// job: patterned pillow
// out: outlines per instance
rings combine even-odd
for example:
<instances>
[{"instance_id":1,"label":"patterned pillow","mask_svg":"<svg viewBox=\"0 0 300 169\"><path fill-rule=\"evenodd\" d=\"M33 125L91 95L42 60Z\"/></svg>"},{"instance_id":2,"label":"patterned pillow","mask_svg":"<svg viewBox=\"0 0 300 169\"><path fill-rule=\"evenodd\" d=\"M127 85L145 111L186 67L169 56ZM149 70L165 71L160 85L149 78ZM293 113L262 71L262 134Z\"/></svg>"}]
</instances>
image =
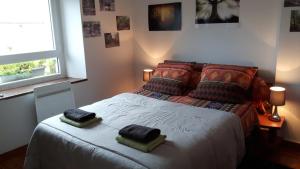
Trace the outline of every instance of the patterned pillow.
<instances>
[{"instance_id":1,"label":"patterned pillow","mask_svg":"<svg viewBox=\"0 0 300 169\"><path fill-rule=\"evenodd\" d=\"M195 89L201 80L202 73L203 67L207 64L203 63L196 63L193 67L194 70L191 76L191 78L189 83L190 85L189 84L190 89Z\"/></svg>"},{"instance_id":2,"label":"patterned pillow","mask_svg":"<svg viewBox=\"0 0 300 169\"><path fill-rule=\"evenodd\" d=\"M188 84L193 70L192 65L184 64L169 64L159 63L153 74L152 78L160 78L183 82L184 86Z\"/></svg>"},{"instance_id":3,"label":"patterned pillow","mask_svg":"<svg viewBox=\"0 0 300 169\"><path fill-rule=\"evenodd\" d=\"M204 63L196 63L194 66L194 70L200 72L202 72L203 68L208 64Z\"/></svg>"},{"instance_id":4,"label":"patterned pillow","mask_svg":"<svg viewBox=\"0 0 300 169\"><path fill-rule=\"evenodd\" d=\"M193 64L193 65L197 63L195 62L190 62L184 61L170 60L164 60L164 63L167 64Z\"/></svg>"},{"instance_id":5,"label":"patterned pillow","mask_svg":"<svg viewBox=\"0 0 300 169\"><path fill-rule=\"evenodd\" d=\"M202 72L194 71L193 71L191 75L191 76L190 80L189 85L188 85L191 90L195 89L201 80L201 78Z\"/></svg>"},{"instance_id":6,"label":"patterned pillow","mask_svg":"<svg viewBox=\"0 0 300 169\"><path fill-rule=\"evenodd\" d=\"M193 72L192 65L172 64L164 64L160 63L157 68L156 68L150 81L145 85L143 87L145 90L149 90L154 92L158 92L171 95L182 95L185 91L189 82L191 75L192 70Z\"/></svg>"},{"instance_id":7,"label":"patterned pillow","mask_svg":"<svg viewBox=\"0 0 300 169\"><path fill-rule=\"evenodd\" d=\"M231 65L227 65L207 64L203 69L202 75L201 78L201 82L220 82L229 83L237 85L246 90L248 90L257 71L257 68L252 67L248 67Z\"/></svg>"},{"instance_id":8,"label":"patterned pillow","mask_svg":"<svg viewBox=\"0 0 300 169\"><path fill-rule=\"evenodd\" d=\"M231 83L217 82L200 82L196 90L191 91L188 95L191 97L206 100L221 102L238 104L243 103L246 99L246 90L245 90L239 86Z\"/></svg>"},{"instance_id":9,"label":"patterned pillow","mask_svg":"<svg viewBox=\"0 0 300 169\"><path fill-rule=\"evenodd\" d=\"M177 96L181 95L185 92L184 88L183 83L177 82L179 81L174 81L169 79L157 78L152 78L148 83L143 86L143 89L155 92L172 95L177 95Z\"/></svg>"},{"instance_id":10,"label":"patterned pillow","mask_svg":"<svg viewBox=\"0 0 300 169\"><path fill-rule=\"evenodd\" d=\"M255 77L253 80L252 86L251 90L252 100L256 102L264 101L268 101L269 100L270 92L270 88L266 82L266 81L259 77Z\"/></svg>"},{"instance_id":11,"label":"patterned pillow","mask_svg":"<svg viewBox=\"0 0 300 169\"><path fill-rule=\"evenodd\" d=\"M182 61L170 60L165 60L164 63L169 64L186 64L193 65L193 68L195 71L202 72L203 67L207 64L205 63L189 62Z\"/></svg>"},{"instance_id":12,"label":"patterned pillow","mask_svg":"<svg viewBox=\"0 0 300 169\"><path fill-rule=\"evenodd\" d=\"M207 64L203 63L189 62L179 61L169 60L165 60L164 63L167 64L171 64L176 65L174 64L181 65L191 65L193 67L193 71L192 71L190 80L188 86L191 89L195 89L200 81L201 79L201 75L203 67Z\"/></svg>"}]
</instances>

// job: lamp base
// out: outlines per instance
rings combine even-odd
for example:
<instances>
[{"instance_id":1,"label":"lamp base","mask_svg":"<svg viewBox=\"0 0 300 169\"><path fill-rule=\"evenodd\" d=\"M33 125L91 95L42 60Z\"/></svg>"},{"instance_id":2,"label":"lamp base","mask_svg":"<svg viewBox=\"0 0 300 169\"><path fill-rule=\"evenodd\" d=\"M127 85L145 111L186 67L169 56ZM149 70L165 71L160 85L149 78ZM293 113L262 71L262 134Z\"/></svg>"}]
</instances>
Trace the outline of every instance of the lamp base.
<instances>
[{"instance_id":1,"label":"lamp base","mask_svg":"<svg viewBox=\"0 0 300 169\"><path fill-rule=\"evenodd\" d=\"M270 115L268 119L275 122L280 122L281 121L281 117L279 116L277 106L275 106L274 113L273 111L272 115Z\"/></svg>"},{"instance_id":2,"label":"lamp base","mask_svg":"<svg viewBox=\"0 0 300 169\"><path fill-rule=\"evenodd\" d=\"M272 115L268 117L269 120L275 122L280 122L281 120L280 116L278 116L274 115L276 116Z\"/></svg>"}]
</instances>

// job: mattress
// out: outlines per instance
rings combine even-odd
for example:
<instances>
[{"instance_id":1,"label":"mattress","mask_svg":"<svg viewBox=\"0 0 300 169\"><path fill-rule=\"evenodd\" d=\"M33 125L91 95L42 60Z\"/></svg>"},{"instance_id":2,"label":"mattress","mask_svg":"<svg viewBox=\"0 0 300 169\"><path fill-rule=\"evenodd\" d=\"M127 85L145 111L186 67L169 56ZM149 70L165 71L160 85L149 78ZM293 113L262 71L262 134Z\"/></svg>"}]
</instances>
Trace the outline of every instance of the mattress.
<instances>
[{"instance_id":1,"label":"mattress","mask_svg":"<svg viewBox=\"0 0 300 169\"><path fill-rule=\"evenodd\" d=\"M177 103L155 99L136 94L128 93L124 93L102 101L80 108L84 110L94 112L103 118L103 122L84 128L77 128L64 123L59 120L60 115L48 119L40 123L35 130L29 145L25 161L25 169L97 169L101 168L106 169L195 169L203 168L208 169L232 169L236 168L243 158L245 151L245 146L243 132L240 120L236 115L223 111L198 107ZM115 139L120 129L130 124L137 124L161 129L162 134L167 135L166 142L150 153L144 153L139 151L117 143Z\"/></svg>"},{"instance_id":2,"label":"mattress","mask_svg":"<svg viewBox=\"0 0 300 169\"><path fill-rule=\"evenodd\" d=\"M221 110L222 111L231 112L237 115L241 120L242 125L245 137L249 136L256 125L257 125L258 121L256 109L251 101L248 101L242 104L235 104L216 102L217 101L202 100L194 98L187 96L174 96L160 93L154 92L147 90L141 89L134 92L134 93L145 96L161 100L185 104L193 106L211 109Z\"/></svg>"}]
</instances>

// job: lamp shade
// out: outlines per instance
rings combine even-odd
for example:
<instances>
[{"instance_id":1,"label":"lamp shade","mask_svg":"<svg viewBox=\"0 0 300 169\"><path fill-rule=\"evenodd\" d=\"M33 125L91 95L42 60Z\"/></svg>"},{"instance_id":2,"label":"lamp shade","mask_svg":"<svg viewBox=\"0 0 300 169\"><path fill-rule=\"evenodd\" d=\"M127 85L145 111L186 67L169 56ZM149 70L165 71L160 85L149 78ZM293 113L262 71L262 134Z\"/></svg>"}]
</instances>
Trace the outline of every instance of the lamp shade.
<instances>
[{"instance_id":1,"label":"lamp shade","mask_svg":"<svg viewBox=\"0 0 300 169\"><path fill-rule=\"evenodd\" d=\"M151 79L153 71L152 69L144 69L143 74L143 81L147 82L148 81Z\"/></svg>"},{"instance_id":2,"label":"lamp shade","mask_svg":"<svg viewBox=\"0 0 300 169\"><path fill-rule=\"evenodd\" d=\"M273 105L277 106L281 106L285 105L285 97L286 93L285 95L286 91L285 88L276 86L275 87L271 87L270 90L271 90L270 99L270 103Z\"/></svg>"}]
</instances>

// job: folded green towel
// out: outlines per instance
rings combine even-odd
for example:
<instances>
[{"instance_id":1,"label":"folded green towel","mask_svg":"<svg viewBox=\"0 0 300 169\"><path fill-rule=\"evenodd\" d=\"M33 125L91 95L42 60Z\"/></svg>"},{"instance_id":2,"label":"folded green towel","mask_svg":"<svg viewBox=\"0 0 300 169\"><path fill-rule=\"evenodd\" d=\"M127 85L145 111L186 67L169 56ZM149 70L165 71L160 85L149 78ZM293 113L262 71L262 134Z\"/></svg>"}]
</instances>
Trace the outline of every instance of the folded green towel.
<instances>
[{"instance_id":1,"label":"folded green towel","mask_svg":"<svg viewBox=\"0 0 300 169\"><path fill-rule=\"evenodd\" d=\"M146 144L134 141L135 140L128 139L121 136L117 136L116 139L118 143L123 144L132 148L134 148L138 150L142 151L146 153L150 152L160 145L161 143L162 145L165 141L166 137L165 135L161 135L154 140Z\"/></svg>"},{"instance_id":2,"label":"folded green towel","mask_svg":"<svg viewBox=\"0 0 300 169\"><path fill-rule=\"evenodd\" d=\"M76 122L65 117L66 116L61 116L60 119L61 121L76 127L81 128L82 128L97 122L99 122L103 119L100 117L95 117L95 118L85 122L79 123L81 122Z\"/></svg>"}]
</instances>

